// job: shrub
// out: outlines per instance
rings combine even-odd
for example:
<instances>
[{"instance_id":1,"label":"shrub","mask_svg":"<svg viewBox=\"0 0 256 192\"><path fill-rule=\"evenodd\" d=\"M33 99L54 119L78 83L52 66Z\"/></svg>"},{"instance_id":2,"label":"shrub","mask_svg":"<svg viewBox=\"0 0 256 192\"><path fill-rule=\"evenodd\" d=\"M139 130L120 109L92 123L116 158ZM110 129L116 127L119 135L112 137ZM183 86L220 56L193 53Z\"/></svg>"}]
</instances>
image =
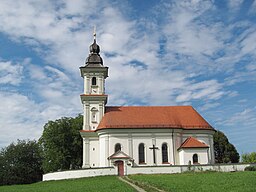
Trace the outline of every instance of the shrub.
<instances>
[{"instance_id":1,"label":"shrub","mask_svg":"<svg viewBox=\"0 0 256 192\"><path fill-rule=\"evenodd\" d=\"M245 167L244 171L256 171L256 166L247 166L249 167Z\"/></svg>"}]
</instances>

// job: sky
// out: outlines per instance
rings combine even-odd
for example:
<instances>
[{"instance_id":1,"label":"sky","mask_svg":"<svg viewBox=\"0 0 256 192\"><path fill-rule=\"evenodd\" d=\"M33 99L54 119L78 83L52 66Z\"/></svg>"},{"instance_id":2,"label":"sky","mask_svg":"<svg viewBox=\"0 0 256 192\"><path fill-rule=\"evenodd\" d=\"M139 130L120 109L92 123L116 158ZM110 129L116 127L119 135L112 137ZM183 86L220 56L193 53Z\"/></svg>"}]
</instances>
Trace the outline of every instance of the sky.
<instances>
[{"instance_id":1,"label":"sky","mask_svg":"<svg viewBox=\"0 0 256 192\"><path fill-rule=\"evenodd\" d=\"M19 139L38 139L41 135L45 124L50 120L54 120L64 117L74 117L83 112L80 96L83 90L83 80L80 75L79 67L84 66L85 60L89 53L89 47L93 42L93 27L96 26L97 36L97 42L100 46L104 65L109 67L109 76L106 80L106 92L108 96L108 106L129 105L149 105L153 106L192 105L215 129L223 131L240 154L249 152L256 151L256 4L256 0L181 0L177 1L145 0L102 0L0 0L0 147L4 147Z\"/></svg>"}]
</instances>

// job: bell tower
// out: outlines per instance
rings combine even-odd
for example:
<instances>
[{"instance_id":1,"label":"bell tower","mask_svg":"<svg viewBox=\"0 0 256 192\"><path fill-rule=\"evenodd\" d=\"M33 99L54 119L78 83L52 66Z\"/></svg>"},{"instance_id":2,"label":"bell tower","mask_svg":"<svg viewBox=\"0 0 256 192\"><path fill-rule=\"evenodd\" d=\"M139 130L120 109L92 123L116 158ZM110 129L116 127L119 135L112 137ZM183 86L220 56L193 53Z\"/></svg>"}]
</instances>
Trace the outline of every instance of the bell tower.
<instances>
[{"instance_id":1,"label":"bell tower","mask_svg":"<svg viewBox=\"0 0 256 192\"><path fill-rule=\"evenodd\" d=\"M105 106L107 102L107 95L105 95L105 80L108 76L108 67L103 66L103 61L100 55L100 48L96 41L96 34L94 31L94 40L93 44L89 47L90 52L85 62L85 66L80 67L81 76L83 77L84 81L84 93L80 95L83 106L84 115L83 124L83 130L87 131L91 131L95 130L103 117L104 113Z\"/></svg>"}]
</instances>

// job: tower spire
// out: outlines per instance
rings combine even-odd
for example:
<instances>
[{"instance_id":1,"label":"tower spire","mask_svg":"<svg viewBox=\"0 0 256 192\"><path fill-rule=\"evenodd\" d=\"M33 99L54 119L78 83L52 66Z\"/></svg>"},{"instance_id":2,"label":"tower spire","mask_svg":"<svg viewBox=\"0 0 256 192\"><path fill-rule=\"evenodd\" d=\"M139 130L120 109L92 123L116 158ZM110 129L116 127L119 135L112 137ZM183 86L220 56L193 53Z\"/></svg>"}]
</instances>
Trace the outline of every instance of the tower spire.
<instances>
[{"instance_id":1,"label":"tower spire","mask_svg":"<svg viewBox=\"0 0 256 192\"><path fill-rule=\"evenodd\" d=\"M96 42L96 26L94 26L93 32L93 36L94 40L92 44L90 45L89 50L90 51L89 55L86 60L85 64L87 65L85 66L92 66L92 64L95 68L96 65L103 66L103 61L99 53L100 53L100 47Z\"/></svg>"},{"instance_id":2,"label":"tower spire","mask_svg":"<svg viewBox=\"0 0 256 192\"><path fill-rule=\"evenodd\" d=\"M93 43L90 47L90 53L94 53L99 54L100 50L100 48L98 44L97 46L96 39L96 26L94 26L93 33L94 42Z\"/></svg>"}]
</instances>

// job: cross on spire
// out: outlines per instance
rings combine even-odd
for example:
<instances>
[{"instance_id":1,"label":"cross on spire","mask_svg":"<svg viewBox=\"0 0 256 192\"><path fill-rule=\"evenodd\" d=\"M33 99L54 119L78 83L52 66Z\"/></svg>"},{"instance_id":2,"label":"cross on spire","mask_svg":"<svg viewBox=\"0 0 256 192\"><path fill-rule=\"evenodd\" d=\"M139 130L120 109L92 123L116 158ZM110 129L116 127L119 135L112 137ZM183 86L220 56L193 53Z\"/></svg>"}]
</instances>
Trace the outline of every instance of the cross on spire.
<instances>
[{"instance_id":1,"label":"cross on spire","mask_svg":"<svg viewBox=\"0 0 256 192\"><path fill-rule=\"evenodd\" d=\"M93 32L94 40L96 40L96 26L94 24L94 31Z\"/></svg>"}]
</instances>

